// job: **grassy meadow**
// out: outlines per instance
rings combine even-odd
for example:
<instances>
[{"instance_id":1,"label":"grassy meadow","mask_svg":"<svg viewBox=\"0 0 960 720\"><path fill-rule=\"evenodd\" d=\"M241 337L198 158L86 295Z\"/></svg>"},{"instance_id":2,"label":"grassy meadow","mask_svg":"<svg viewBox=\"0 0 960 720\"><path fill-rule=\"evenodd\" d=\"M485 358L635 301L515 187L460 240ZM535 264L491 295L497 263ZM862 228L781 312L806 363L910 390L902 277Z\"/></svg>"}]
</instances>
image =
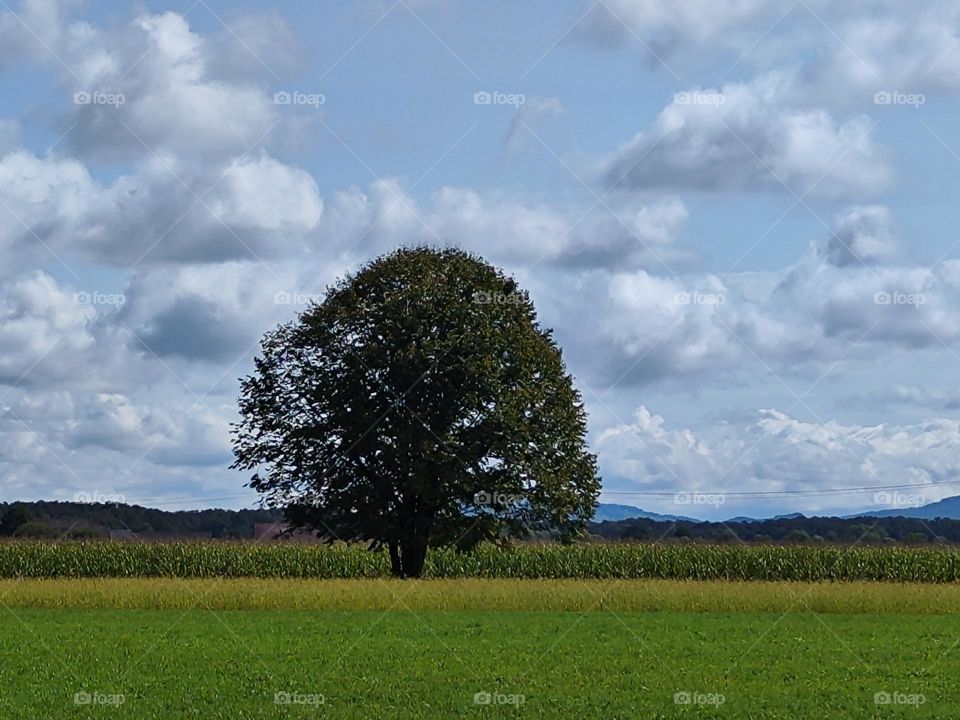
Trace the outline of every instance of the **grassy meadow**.
<instances>
[{"instance_id":1,"label":"grassy meadow","mask_svg":"<svg viewBox=\"0 0 960 720\"><path fill-rule=\"evenodd\" d=\"M557 717L602 718L774 718L955 717L954 679L960 671L960 586L949 584L725 581L453 579L426 580L340 579L21 578L0 581L0 678L6 717L263 718L312 717L349 718Z\"/></svg>"},{"instance_id":2,"label":"grassy meadow","mask_svg":"<svg viewBox=\"0 0 960 720\"><path fill-rule=\"evenodd\" d=\"M345 547L235 543L114 544L96 543L0 543L0 689L4 718L456 718L460 717L617 718L951 718L959 713L954 680L960 672L960 583L951 582L956 554L944 549L590 545L572 547L526 546L509 550L482 548L474 554L433 553L425 580L390 579L379 555ZM928 580L893 583L897 577Z\"/></svg>"},{"instance_id":3,"label":"grassy meadow","mask_svg":"<svg viewBox=\"0 0 960 720\"><path fill-rule=\"evenodd\" d=\"M0 630L0 684L4 695L5 717L270 718L434 718L485 717L672 718L677 717L790 718L956 717L955 679L960 672L960 654L948 652L956 644L960 625L954 615L769 613L765 612L574 612L503 610L444 611L407 609L399 605L391 611L201 610L7 609Z\"/></svg>"}]
</instances>

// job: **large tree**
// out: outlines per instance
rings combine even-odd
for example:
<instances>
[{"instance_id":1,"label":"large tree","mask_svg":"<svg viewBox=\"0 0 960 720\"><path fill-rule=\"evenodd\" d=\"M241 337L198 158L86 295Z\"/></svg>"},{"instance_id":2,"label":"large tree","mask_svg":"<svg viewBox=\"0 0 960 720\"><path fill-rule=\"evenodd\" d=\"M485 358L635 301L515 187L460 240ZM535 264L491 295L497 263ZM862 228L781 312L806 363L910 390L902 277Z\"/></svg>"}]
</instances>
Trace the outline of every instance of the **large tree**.
<instances>
[{"instance_id":1,"label":"large tree","mask_svg":"<svg viewBox=\"0 0 960 720\"><path fill-rule=\"evenodd\" d=\"M540 328L531 300L515 281L478 257L456 249L404 248L375 260L330 288L323 302L309 306L297 319L264 335L253 373L242 381L241 420L234 428L235 468L256 472L250 482L269 507L283 507L292 526L310 529L327 540L369 541L373 548L388 547L395 576L420 576L429 545L451 545L465 550L483 541L499 542L544 530L568 540L582 532L595 509L599 488L595 457L586 450L586 413L550 331Z\"/></svg>"}]
</instances>

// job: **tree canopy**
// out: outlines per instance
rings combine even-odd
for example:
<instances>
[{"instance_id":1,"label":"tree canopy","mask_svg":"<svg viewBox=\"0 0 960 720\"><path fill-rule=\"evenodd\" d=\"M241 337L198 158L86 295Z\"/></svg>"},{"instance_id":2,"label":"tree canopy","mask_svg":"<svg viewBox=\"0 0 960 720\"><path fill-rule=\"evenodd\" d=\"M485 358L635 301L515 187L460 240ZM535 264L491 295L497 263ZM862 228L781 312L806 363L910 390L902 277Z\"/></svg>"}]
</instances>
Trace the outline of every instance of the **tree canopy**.
<instances>
[{"instance_id":1,"label":"tree canopy","mask_svg":"<svg viewBox=\"0 0 960 720\"><path fill-rule=\"evenodd\" d=\"M0 536L8 536L13 535L18 528L32 521L33 517L28 508L21 503L14 504L5 512L0 520Z\"/></svg>"},{"instance_id":2,"label":"tree canopy","mask_svg":"<svg viewBox=\"0 0 960 720\"><path fill-rule=\"evenodd\" d=\"M600 484L595 457L586 450L586 413L550 331L540 327L530 297L514 280L476 256L456 249L404 248L377 259L331 287L322 303L313 303L296 319L265 334L253 373L241 382L240 421L234 428L235 468L256 471L250 482L269 507L282 507L293 526L312 529L327 540L369 541L373 548L388 547L396 576L419 576L428 546L442 544L467 549L483 541L500 542L546 529L567 540L583 532L595 509Z\"/></svg>"}]
</instances>

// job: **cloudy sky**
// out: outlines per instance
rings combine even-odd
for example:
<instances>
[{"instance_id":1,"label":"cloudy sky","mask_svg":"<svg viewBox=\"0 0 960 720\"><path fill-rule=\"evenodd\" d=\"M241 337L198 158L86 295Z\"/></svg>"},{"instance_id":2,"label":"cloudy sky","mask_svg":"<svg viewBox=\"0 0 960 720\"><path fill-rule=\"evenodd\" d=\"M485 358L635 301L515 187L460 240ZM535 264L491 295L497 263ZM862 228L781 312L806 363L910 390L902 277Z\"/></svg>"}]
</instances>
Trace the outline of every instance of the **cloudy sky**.
<instances>
[{"instance_id":1,"label":"cloudy sky","mask_svg":"<svg viewBox=\"0 0 960 720\"><path fill-rule=\"evenodd\" d=\"M239 377L248 371L259 337L361 262L404 243L452 244L476 251L511 272L530 290L545 325L554 328L590 411L591 440L604 474L604 500L706 518L888 507L960 494L960 313L960 206L956 179L960 174L960 5L947 1L848 0L552 0L465 2L460 0L242 1L0 0L0 500L114 498L161 507L251 506L255 498L228 464Z\"/></svg>"}]
</instances>

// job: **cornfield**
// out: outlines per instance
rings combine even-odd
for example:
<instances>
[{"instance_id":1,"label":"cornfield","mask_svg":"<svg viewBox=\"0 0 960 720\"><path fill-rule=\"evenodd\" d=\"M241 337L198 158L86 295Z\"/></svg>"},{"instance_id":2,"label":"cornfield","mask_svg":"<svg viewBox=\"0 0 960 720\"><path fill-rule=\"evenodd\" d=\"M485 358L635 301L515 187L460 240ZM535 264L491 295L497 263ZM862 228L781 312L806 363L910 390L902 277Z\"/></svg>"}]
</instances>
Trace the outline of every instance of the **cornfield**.
<instances>
[{"instance_id":1,"label":"cornfield","mask_svg":"<svg viewBox=\"0 0 960 720\"><path fill-rule=\"evenodd\" d=\"M569 546L549 545L522 545L506 548L483 546L467 554L439 548L429 552L425 576L437 578L587 578L600 579L657 578L687 580L887 581L948 583L960 581L960 550L945 548L674 545L638 544L585 544ZM384 552L370 552L361 546L226 542L131 543L13 541L0 543L0 577L155 577L368 578L389 576L389 560Z\"/></svg>"}]
</instances>

